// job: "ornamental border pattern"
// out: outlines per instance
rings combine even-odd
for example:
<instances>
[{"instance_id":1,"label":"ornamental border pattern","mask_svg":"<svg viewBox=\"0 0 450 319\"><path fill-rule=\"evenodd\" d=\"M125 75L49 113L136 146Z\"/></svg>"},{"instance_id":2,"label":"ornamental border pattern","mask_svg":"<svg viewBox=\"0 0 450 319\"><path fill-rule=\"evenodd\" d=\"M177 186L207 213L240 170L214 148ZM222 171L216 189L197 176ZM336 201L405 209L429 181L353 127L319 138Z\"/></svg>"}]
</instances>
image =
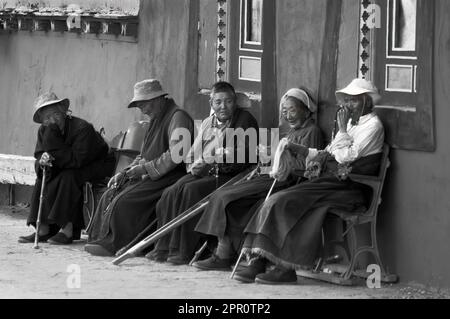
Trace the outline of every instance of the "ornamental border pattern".
<instances>
[{"instance_id":1,"label":"ornamental border pattern","mask_svg":"<svg viewBox=\"0 0 450 319\"><path fill-rule=\"evenodd\" d=\"M218 25L217 42L217 56L216 79L218 81L225 81L227 77L227 37L228 33L227 12L227 0L218 0L217 25Z\"/></svg>"}]
</instances>

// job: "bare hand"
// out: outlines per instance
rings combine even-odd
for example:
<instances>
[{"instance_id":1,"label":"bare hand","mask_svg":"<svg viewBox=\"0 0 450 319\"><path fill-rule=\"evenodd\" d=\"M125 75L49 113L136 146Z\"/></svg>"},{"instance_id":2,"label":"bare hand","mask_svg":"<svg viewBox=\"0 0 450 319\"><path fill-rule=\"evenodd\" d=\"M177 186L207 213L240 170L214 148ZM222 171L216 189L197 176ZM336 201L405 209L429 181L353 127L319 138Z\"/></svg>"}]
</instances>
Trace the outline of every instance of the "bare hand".
<instances>
[{"instance_id":1,"label":"bare hand","mask_svg":"<svg viewBox=\"0 0 450 319\"><path fill-rule=\"evenodd\" d=\"M347 133L347 126L351 116L351 114L348 108L346 107L344 107L339 110L337 115L337 119L339 130L339 132L343 133Z\"/></svg>"},{"instance_id":2,"label":"bare hand","mask_svg":"<svg viewBox=\"0 0 450 319\"><path fill-rule=\"evenodd\" d=\"M118 181L123 177L124 173L121 172L117 174L110 179L107 186L109 188L116 188L117 186Z\"/></svg>"},{"instance_id":3,"label":"bare hand","mask_svg":"<svg viewBox=\"0 0 450 319\"><path fill-rule=\"evenodd\" d=\"M53 158L49 153L45 152L44 152L41 157L39 161L39 163L42 167L43 166L51 167L52 165L51 160L52 162Z\"/></svg>"},{"instance_id":4,"label":"bare hand","mask_svg":"<svg viewBox=\"0 0 450 319\"><path fill-rule=\"evenodd\" d=\"M146 171L143 165L137 165L133 167L126 172L127 177L128 177L131 179L139 179L146 175Z\"/></svg>"}]
</instances>

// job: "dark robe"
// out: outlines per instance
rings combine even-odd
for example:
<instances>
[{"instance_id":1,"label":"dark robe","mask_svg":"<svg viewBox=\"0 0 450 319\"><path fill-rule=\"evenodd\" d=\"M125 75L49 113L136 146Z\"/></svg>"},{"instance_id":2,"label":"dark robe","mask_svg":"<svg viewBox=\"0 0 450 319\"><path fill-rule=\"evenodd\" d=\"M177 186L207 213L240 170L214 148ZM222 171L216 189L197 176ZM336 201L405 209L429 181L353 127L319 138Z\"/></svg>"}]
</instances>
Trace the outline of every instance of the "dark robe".
<instances>
[{"instance_id":1,"label":"dark robe","mask_svg":"<svg viewBox=\"0 0 450 319\"><path fill-rule=\"evenodd\" d=\"M239 174L247 170L252 165L249 162L249 152L256 152L256 150L249 150L249 141L245 142L245 153L246 163L236 163L236 157L234 163L225 163L219 165L219 178L216 185L216 180L214 176L195 176L189 173L172 186L165 190L157 206L158 228L167 223L188 209L220 186ZM164 251L171 251L171 254L177 254L188 259L193 256L196 246L201 236L193 230L199 218L199 214L173 231L169 235L162 238L156 243L156 250ZM258 125L256 119L247 111L237 108L228 128L242 128L244 131L250 128L254 128L258 133ZM237 148L237 142L233 145ZM207 139L206 135L203 139Z\"/></svg>"},{"instance_id":2,"label":"dark robe","mask_svg":"<svg viewBox=\"0 0 450 319\"><path fill-rule=\"evenodd\" d=\"M265 198L273 184L275 180L267 174L255 177L251 180L243 182L237 185L226 186L213 194L200 219L195 229L198 232L205 234L214 236L220 239L226 236L230 238L235 250L239 249L243 236L243 232L248 222L255 212L259 201ZM309 148L321 148L323 143L322 135L320 129L316 126L312 120L308 120L302 127L295 129L291 129L287 134L286 138L294 143L303 145ZM298 158L296 162L296 170L285 182L277 182L273 190L272 194L292 185L297 181L299 174L304 171L305 167L304 159Z\"/></svg>"},{"instance_id":3,"label":"dark robe","mask_svg":"<svg viewBox=\"0 0 450 319\"><path fill-rule=\"evenodd\" d=\"M92 225L89 231L88 243L101 245L110 252L114 253L125 246L155 220L155 207L164 189L174 183L185 174L184 164L173 162L171 155L171 148L180 142L178 134L171 135L175 130L186 129L190 135L189 147L192 141L194 124L191 118L187 113L176 106L173 100L167 99L164 111L152 118L145 136L140 155L131 166L144 162L149 177L138 180L127 180L119 190L113 189L107 190L100 200L98 207L94 215Z\"/></svg>"},{"instance_id":4,"label":"dark robe","mask_svg":"<svg viewBox=\"0 0 450 319\"><path fill-rule=\"evenodd\" d=\"M42 181L42 170L39 165L39 160L44 152L48 152L54 159L52 167L47 169L44 202L43 200L41 222L62 229L67 223L72 222L75 230L81 230L84 226L82 211L82 187L85 182L102 180L112 174L115 164L114 155L108 154L109 146L91 124L82 119L75 117L67 117L63 134L57 125L43 126L39 127L37 142L34 155L36 159L35 166L38 177L32 194L30 214L27 221L28 225L36 225Z\"/></svg>"},{"instance_id":5,"label":"dark robe","mask_svg":"<svg viewBox=\"0 0 450 319\"><path fill-rule=\"evenodd\" d=\"M250 221L245 230L246 238L243 246L245 251L261 255L273 262L287 268L294 269L304 266L311 266L316 258L321 242L321 228L327 213L332 209L344 210L350 213L363 213L371 195L367 186L354 182L350 179L342 180L336 177L337 171L337 162L330 158L322 176L314 180L303 182L281 191L269 198L265 203L261 202L257 212ZM352 164L352 173L367 175L377 175L382 154L376 154L359 159Z\"/></svg>"}]
</instances>

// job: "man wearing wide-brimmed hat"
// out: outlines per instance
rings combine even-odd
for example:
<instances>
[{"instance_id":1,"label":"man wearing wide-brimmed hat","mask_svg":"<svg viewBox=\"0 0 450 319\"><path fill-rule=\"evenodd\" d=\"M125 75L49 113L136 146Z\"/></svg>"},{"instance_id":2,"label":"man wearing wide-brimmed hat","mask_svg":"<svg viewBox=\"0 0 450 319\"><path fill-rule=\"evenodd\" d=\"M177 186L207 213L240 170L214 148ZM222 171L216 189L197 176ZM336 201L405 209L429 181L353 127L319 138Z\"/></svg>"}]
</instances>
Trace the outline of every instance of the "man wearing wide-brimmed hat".
<instances>
[{"instance_id":1,"label":"man wearing wide-brimmed hat","mask_svg":"<svg viewBox=\"0 0 450 319\"><path fill-rule=\"evenodd\" d=\"M69 104L69 99L60 99L53 93L45 93L37 98L34 107L33 121L41 125L38 131L38 136L35 151L37 180L33 192L31 200L31 209L27 224L36 225L42 182L42 167L46 166L47 171L46 175L45 196L42 203L41 226L39 230L39 241L47 241L52 244L70 244L75 239L79 239L81 230L83 226L82 207L82 185L87 181L100 180L111 175L114 167L114 157L108 156L108 145L90 123L82 119L70 115ZM35 234L18 238L20 243L33 243Z\"/></svg>"},{"instance_id":2,"label":"man wearing wide-brimmed hat","mask_svg":"<svg viewBox=\"0 0 450 319\"><path fill-rule=\"evenodd\" d=\"M108 191L102 196L90 227L88 244L85 246L85 250L94 255L109 256L125 246L155 220L155 207L164 189L174 183L185 174L184 165L174 160L171 155L171 150L175 145L186 144L186 150L190 148L194 134L194 124L188 113L179 108L163 89L160 82L154 78L135 83L133 99L129 103L128 108L139 108L150 120L150 125L144 139L140 154L131 165L111 179ZM175 132L185 132L185 138Z\"/></svg>"}]
</instances>

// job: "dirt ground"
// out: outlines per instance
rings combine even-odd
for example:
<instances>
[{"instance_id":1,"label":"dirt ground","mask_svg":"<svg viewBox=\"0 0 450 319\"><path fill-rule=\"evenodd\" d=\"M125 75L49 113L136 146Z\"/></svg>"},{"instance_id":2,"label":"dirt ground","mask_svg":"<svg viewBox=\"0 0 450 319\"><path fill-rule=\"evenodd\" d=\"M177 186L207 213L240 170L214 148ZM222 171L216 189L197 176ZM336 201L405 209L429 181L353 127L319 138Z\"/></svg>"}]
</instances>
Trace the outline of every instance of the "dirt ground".
<instances>
[{"instance_id":1,"label":"dirt ground","mask_svg":"<svg viewBox=\"0 0 450 319\"><path fill-rule=\"evenodd\" d=\"M385 285L380 289L369 289L363 284L351 287L346 287L300 278L297 285L283 286L270 286L254 284L242 284L229 278L230 272L203 272L188 266L172 266L168 264L153 263L144 258L129 259L119 266L111 265L112 258L94 257L83 251L84 240L72 245L62 247L42 244L39 250L32 249L32 244L18 244L17 240L20 235L25 235L34 231L25 227L27 212L26 207L0 207L0 298L7 299L26 298L42 298L69 299L90 298L107 299L113 298L158 299L312 299L318 298L327 299L382 299L449 298L448 293L401 284L393 285ZM73 278L74 271L80 270L80 288L69 288L68 283L77 285Z\"/></svg>"}]
</instances>

